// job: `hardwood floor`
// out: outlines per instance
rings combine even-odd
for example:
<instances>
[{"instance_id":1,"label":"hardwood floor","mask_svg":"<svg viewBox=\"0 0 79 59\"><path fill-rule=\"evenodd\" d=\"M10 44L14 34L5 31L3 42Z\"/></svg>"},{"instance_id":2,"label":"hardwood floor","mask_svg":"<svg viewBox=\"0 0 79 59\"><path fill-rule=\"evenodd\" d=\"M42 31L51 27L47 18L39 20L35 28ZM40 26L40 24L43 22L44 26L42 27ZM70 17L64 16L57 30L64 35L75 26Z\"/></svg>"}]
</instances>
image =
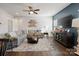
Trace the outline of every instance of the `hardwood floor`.
<instances>
[{"instance_id":1,"label":"hardwood floor","mask_svg":"<svg viewBox=\"0 0 79 59\"><path fill-rule=\"evenodd\" d=\"M46 51L27 51L23 52L19 51L21 52L8 52L7 55L12 56L48 56L49 54L48 53L50 52Z\"/></svg>"},{"instance_id":2,"label":"hardwood floor","mask_svg":"<svg viewBox=\"0 0 79 59\"><path fill-rule=\"evenodd\" d=\"M49 51L12 51L6 52L6 56L70 56L68 53L68 52L65 47L64 47L60 44L58 42L54 41L52 37L47 39L49 40L50 43L51 48L52 47ZM72 55L75 56L75 54Z\"/></svg>"}]
</instances>

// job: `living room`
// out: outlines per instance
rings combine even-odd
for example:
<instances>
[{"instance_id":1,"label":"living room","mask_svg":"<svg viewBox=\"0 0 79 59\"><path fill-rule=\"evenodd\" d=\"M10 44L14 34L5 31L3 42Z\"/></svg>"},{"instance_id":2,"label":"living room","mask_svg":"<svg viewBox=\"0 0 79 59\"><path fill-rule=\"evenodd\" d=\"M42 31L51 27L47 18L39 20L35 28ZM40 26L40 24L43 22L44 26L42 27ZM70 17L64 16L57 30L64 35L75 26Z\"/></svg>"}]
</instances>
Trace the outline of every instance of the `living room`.
<instances>
[{"instance_id":1,"label":"living room","mask_svg":"<svg viewBox=\"0 0 79 59\"><path fill-rule=\"evenodd\" d=\"M0 48L1 46L0 50L0 54L5 56L6 55L10 55L8 56L13 55L48 55L46 56L52 55L50 56L55 55L75 55L77 54L78 56L78 53L73 51L68 51L68 49L66 53L66 48L70 48L69 46L65 48L61 46L63 46L63 45L57 42L53 41L53 39L59 39L59 37L61 37L60 33L65 31L65 30L69 31L68 28L69 30L72 26L71 27L72 20L71 22L72 19L77 19L79 14L78 11L79 13L79 7L78 9L79 4L71 3L0 3L0 15L1 13L0 20L0 45L1 43ZM73 46L74 48L78 48L74 45ZM75 26L76 28L75 23L73 26ZM71 35L69 33L69 32L67 34ZM76 24L76 25L78 25L78 23ZM58 38L57 36L58 33ZM74 49L69 49L72 50ZM64 22L63 20L64 18ZM56 32L56 36L55 34ZM56 52L55 50L56 48Z\"/></svg>"}]
</instances>

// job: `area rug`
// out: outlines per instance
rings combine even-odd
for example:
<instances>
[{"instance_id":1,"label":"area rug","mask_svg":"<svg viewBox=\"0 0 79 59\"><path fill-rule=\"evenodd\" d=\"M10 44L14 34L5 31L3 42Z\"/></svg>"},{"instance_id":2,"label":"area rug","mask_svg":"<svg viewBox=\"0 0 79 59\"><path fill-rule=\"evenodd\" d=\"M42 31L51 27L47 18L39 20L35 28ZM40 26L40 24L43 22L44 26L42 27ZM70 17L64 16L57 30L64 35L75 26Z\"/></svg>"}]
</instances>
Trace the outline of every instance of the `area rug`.
<instances>
[{"instance_id":1,"label":"area rug","mask_svg":"<svg viewBox=\"0 0 79 59\"><path fill-rule=\"evenodd\" d=\"M27 39L19 46L17 48L13 48L12 52L13 51L50 51L51 47L49 40L50 39L44 38L43 39L39 39L38 43L36 44L31 44L27 43Z\"/></svg>"}]
</instances>

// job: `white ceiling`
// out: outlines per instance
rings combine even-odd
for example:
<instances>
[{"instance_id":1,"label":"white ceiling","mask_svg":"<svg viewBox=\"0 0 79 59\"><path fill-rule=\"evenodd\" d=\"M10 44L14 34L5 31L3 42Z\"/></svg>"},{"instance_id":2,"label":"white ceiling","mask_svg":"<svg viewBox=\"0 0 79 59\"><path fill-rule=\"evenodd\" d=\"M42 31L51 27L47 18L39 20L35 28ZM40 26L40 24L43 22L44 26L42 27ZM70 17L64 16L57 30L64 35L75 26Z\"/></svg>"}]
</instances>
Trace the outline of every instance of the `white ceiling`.
<instances>
[{"instance_id":1,"label":"white ceiling","mask_svg":"<svg viewBox=\"0 0 79 59\"><path fill-rule=\"evenodd\" d=\"M54 15L69 5L71 3L0 3L0 8L4 9L5 11L14 16L17 14L15 13L19 13L16 15L21 16L29 16L31 15L29 15L26 11L26 13L22 11L25 7L28 9L27 6L31 6L35 9L40 9L40 11L38 11L38 15L32 14L31 16L47 16L53 16Z\"/></svg>"}]
</instances>

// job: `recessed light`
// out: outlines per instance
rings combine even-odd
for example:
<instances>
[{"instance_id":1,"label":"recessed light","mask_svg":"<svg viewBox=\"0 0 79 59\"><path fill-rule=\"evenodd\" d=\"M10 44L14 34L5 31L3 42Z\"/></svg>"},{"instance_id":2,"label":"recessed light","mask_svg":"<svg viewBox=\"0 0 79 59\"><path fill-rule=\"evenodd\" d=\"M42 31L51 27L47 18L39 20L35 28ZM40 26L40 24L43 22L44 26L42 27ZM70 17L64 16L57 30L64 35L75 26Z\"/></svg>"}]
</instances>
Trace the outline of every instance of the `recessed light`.
<instances>
[{"instance_id":1,"label":"recessed light","mask_svg":"<svg viewBox=\"0 0 79 59\"><path fill-rule=\"evenodd\" d=\"M20 13L16 12L16 16L17 15Z\"/></svg>"}]
</instances>

